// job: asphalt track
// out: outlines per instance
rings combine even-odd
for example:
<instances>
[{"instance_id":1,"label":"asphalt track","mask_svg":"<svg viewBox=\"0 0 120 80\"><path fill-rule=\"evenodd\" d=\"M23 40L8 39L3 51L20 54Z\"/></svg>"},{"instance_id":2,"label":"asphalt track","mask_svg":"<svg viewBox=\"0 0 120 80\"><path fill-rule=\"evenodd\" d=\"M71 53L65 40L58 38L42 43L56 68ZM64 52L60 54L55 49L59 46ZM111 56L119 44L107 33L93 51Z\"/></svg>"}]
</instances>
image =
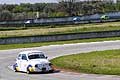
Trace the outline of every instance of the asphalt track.
<instances>
[{"instance_id":1,"label":"asphalt track","mask_svg":"<svg viewBox=\"0 0 120 80\"><path fill-rule=\"evenodd\" d=\"M117 41L110 41L100 42L84 43L71 44L59 45L55 45L47 46L32 48L17 49L7 50L0 50L0 80L120 80L120 76L112 75L100 75L92 74L76 73L72 72L56 71L54 73L40 74L42 73L38 74L31 74L21 73L17 73L11 70L9 66L15 62L15 59L18 53L18 52L26 50L39 50L44 51L49 58L50 59L60 56L65 55L80 53L82 53L94 51L108 50L113 49L120 49L120 42L119 40Z\"/></svg>"}]
</instances>

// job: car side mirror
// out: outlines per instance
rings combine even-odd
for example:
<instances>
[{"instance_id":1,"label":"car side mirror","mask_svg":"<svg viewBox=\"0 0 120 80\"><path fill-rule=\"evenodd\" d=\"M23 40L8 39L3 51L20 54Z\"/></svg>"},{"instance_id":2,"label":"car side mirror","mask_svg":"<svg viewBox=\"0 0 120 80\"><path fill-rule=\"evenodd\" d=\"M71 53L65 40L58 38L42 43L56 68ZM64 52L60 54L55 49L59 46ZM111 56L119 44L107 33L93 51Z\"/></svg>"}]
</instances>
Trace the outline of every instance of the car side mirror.
<instances>
[{"instance_id":1,"label":"car side mirror","mask_svg":"<svg viewBox=\"0 0 120 80\"><path fill-rule=\"evenodd\" d=\"M16 60L20 60L20 58L16 58Z\"/></svg>"},{"instance_id":2,"label":"car side mirror","mask_svg":"<svg viewBox=\"0 0 120 80\"><path fill-rule=\"evenodd\" d=\"M47 59L49 57L46 56L45 58Z\"/></svg>"}]
</instances>

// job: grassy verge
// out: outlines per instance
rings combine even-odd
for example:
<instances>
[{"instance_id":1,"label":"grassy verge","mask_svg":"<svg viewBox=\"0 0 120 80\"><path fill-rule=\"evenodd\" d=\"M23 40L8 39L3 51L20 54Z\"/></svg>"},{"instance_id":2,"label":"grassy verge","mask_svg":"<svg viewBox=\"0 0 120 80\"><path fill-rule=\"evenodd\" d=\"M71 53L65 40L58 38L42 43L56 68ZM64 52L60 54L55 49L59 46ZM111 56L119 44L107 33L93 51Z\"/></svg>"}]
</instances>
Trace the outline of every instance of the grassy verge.
<instances>
[{"instance_id":1,"label":"grassy verge","mask_svg":"<svg viewBox=\"0 0 120 80\"><path fill-rule=\"evenodd\" d=\"M54 65L58 67L58 68L65 69L78 72L83 73L88 73L103 74L118 75L120 75L120 50L110 50L106 51L100 51L92 52L84 54L80 54L65 56L59 57L52 60L51 61Z\"/></svg>"},{"instance_id":2,"label":"grassy verge","mask_svg":"<svg viewBox=\"0 0 120 80\"><path fill-rule=\"evenodd\" d=\"M28 36L43 35L58 34L73 33L87 32L96 31L105 31L116 30L120 30L120 22L111 22L109 23L89 24L73 25L64 25L51 27L47 26L48 27L44 26L46 27L26 27L12 28L14 27L5 28L1 27L0 30L0 38L5 37L9 37L24 36Z\"/></svg>"},{"instance_id":3,"label":"grassy verge","mask_svg":"<svg viewBox=\"0 0 120 80\"><path fill-rule=\"evenodd\" d=\"M63 41L49 42L45 42L35 43L31 43L17 44L10 44L4 45L0 45L0 50L10 49L23 48L35 47L46 46L50 45L63 44L77 43L90 42L103 41L117 40L120 40L120 37L115 37L111 38L103 38L89 39L77 40Z\"/></svg>"}]
</instances>

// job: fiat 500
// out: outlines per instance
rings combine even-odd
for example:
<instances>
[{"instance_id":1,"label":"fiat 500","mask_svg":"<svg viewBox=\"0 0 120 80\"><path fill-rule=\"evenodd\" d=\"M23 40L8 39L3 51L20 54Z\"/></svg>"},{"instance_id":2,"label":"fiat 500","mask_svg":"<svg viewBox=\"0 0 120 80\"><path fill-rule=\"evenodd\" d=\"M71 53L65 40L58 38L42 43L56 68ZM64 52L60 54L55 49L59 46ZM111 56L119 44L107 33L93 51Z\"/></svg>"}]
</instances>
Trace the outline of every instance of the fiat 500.
<instances>
[{"instance_id":1,"label":"fiat 500","mask_svg":"<svg viewBox=\"0 0 120 80\"><path fill-rule=\"evenodd\" d=\"M17 72L19 71L28 73L28 74L32 72L53 72L54 68L53 70L52 64L48 61L47 56L45 56L45 54L43 52L39 51L22 51L24 52L20 52L17 57L16 60L15 64L13 66L14 71Z\"/></svg>"}]
</instances>

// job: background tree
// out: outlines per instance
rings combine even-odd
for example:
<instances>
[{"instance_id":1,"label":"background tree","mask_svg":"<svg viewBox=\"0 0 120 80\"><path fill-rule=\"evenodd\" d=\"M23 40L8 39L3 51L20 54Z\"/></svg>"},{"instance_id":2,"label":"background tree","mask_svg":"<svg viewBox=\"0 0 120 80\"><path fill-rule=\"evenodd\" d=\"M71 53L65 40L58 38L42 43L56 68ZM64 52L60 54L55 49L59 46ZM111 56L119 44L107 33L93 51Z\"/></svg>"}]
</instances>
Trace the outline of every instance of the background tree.
<instances>
[{"instance_id":1,"label":"background tree","mask_svg":"<svg viewBox=\"0 0 120 80\"><path fill-rule=\"evenodd\" d=\"M71 16L75 15L75 8L76 0L59 0L59 5L62 11L66 12L69 16Z\"/></svg>"},{"instance_id":2,"label":"background tree","mask_svg":"<svg viewBox=\"0 0 120 80\"><path fill-rule=\"evenodd\" d=\"M0 14L0 20L12 20L13 18L13 16L11 12L7 10L3 10Z\"/></svg>"},{"instance_id":3,"label":"background tree","mask_svg":"<svg viewBox=\"0 0 120 80\"><path fill-rule=\"evenodd\" d=\"M15 19L35 19L36 17L36 13L40 15L39 16L38 18L43 17L53 17L60 16L58 17L63 16L76 16L88 14L105 13L107 12L120 11L120 1L116 3L114 3L110 1L104 0L104 3L103 0L87 0L83 1L79 0L58 0L59 3L38 3L32 4L28 3L16 4L0 4L0 18L1 16L0 20Z\"/></svg>"}]
</instances>

